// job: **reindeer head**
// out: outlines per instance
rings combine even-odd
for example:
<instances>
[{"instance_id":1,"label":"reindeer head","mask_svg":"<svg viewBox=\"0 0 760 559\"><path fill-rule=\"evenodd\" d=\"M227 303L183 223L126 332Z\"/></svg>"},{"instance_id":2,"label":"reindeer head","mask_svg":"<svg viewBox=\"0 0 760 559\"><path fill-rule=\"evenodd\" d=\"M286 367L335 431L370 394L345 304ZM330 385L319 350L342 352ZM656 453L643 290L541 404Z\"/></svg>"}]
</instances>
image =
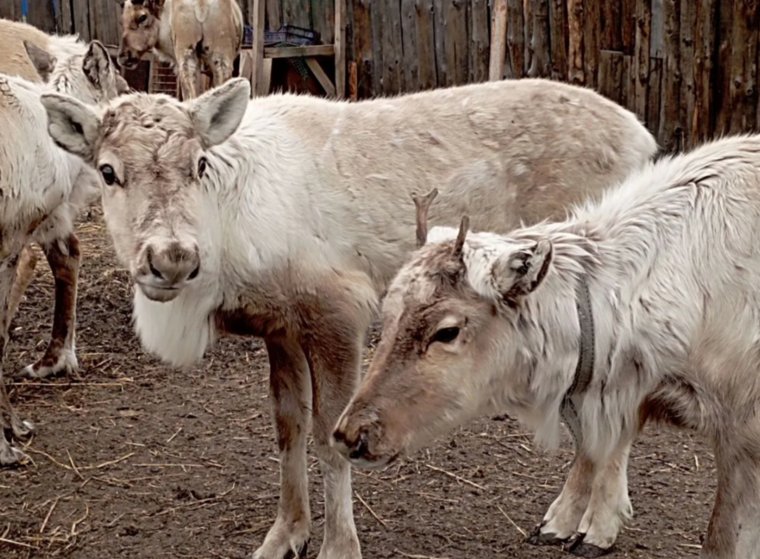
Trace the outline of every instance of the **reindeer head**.
<instances>
[{"instance_id":1,"label":"reindeer head","mask_svg":"<svg viewBox=\"0 0 760 559\"><path fill-rule=\"evenodd\" d=\"M529 397L529 379L520 373L526 370L519 323L522 305L542 283L551 267L553 246L545 240L511 238L485 233L468 233L468 219L464 217L459 229L434 227L428 239L424 200L417 200L418 239L428 241L397 274L383 303L383 325L381 339L364 381L339 421L334 434L334 444L357 466L381 466L488 409L490 402L503 399L495 396L495 380L504 374L513 374L508 397L520 405L521 399Z\"/></svg>"},{"instance_id":2,"label":"reindeer head","mask_svg":"<svg viewBox=\"0 0 760 559\"><path fill-rule=\"evenodd\" d=\"M126 0L120 3L122 7L122 35L118 59L119 64L123 69L134 69L143 55L153 49L158 43L159 39L160 21L163 8L164 0Z\"/></svg>"}]
</instances>

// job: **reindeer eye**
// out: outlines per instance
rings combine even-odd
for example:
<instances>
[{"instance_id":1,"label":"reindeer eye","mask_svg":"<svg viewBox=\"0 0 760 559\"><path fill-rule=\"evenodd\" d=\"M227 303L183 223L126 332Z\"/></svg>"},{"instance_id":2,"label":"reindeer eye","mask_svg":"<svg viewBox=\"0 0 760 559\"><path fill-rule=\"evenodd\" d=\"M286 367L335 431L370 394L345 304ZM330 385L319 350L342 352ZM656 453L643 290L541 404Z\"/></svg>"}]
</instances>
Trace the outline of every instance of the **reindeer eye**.
<instances>
[{"instance_id":1,"label":"reindeer eye","mask_svg":"<svg viewBox=\"0 0 760 559\"><path fill-rule=\"evenodd\" d=\"M101 165L99 169L104 180L107 185L112 186L116 181L116 175L114 170L112 166L107 164L103 164L105 165Z\"/></svg>"},{"instance_id":2,"label":"reindeer eye","mask_svg":"<svg viewBox=\"0 0 760 559\"><path fill-rule=\"evenodd\" d=\"M137 19L137 24L140 25L144 23L147 19L147 14L141 14Z\"/></svg>"},{"instance_id":3,"label":"reindeer eye","mask_svg":"<svg viewBox=\"0 0 760 559\"><path fill-rule=\"evenodd\" d=\"M453 342L458 336L460 332L460 327L447 327L439 330L433 335L432 342L438 342L446 344Z\"/></svg>"},{"instance_id":4,"label":"reindeer eye","mask_svg":"<svg viewBox=\"0 0 760 559\"><path fill-rule=\"evenodd\" d=\"M199 178L203 177L205 173L207 165L207 161L206 157L201 157L198 162L198 166L197 173Z\"/></svg>"}]
</instances>

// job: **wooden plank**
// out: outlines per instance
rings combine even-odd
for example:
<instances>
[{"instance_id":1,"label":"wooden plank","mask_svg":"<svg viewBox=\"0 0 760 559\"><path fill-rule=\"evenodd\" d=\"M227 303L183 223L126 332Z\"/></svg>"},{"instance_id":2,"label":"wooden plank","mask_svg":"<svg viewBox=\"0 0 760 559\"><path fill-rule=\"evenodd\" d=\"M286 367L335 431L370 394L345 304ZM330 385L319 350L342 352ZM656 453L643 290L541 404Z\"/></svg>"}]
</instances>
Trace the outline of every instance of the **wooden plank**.
<instances>
[{"instance_id":1,"label":"wooden plank","mask_svg":"<svg viewBox=\"0 0 760 559\"><path fill-rule=\"evenodd\" d=\"M549 14L550 39L551 57L550 55L551 71L551 78L557 80L567 81L568 73L568 19L567 4L566 0L551 0Z\"/></svg>"},{"instance_id":2,"label":"wooden plank","mask_svg":"<svg viewBox=\"0 0 760 559\"><path fill-rule=\"evenodd\" d=\"M334 69L336 94L337 98L341 99L345 97L346 91L346 11L345 0L335 0L334 11L334 32L333 39L335 51Z\"/></svg>"},{"instance_id":3,"label":"wooden plank","mask_svg":"<svg viewBox=\"0 0 760 559\"><path fill-rule=\"evenodd\" d=\"M624 54L629 55L633 55L635 51L636 31L636 4L637 0L621 0L622 9L621 10L622 15L621 19L622 23L621 33L622 47Z\"/></svg>"},{"instance_id":4,"label":"wooden plank","mask_svg":"<svg viewBox=\"0 0 760 559\"><path fill-rule=\"evenodd\" d=\"M731 103L732 83L731 69L733 44L737 41L731 36L734 20L733 0L720 0L718 11L718 57L716 67L716 85L713 100L713 106L716 111L715 128L713 132L722 135L730 132L732 107Z\"/></svg>"},{"instance_id":5,"label":"wooden plank","mask_svg":"<svg viewBox=\"0 0 760 559\"><path fill-rule=\"evenodd\" d=\"M667 150L677 150L681 148L683 126L681 118L681 78L680 33L680 13L681 5L680 0L664 0L662 5L663 21L663 41L664 67L659 127L656 134L660 145ZM658 98L652 96L650 91L651 106L657 103ZM684 60L684 64L691 64L691 60Z\"/></svg>"},{"instance_id":6,"label":"wooden plank","mask_svg":"<svg viewBox=\"0 0 760 559\"><path fill-rule=\"evenodd\" d=\"M523 0L508 0L507 15L507 50L510 63L511 73L509 77L518 78L522 78L525 74L526 69L525 60L524 9Z\"/></svg>"},{"instance_id":7,"label":"wooden plank","mask_svg":"<svg viewBox=\"0 0 760 559\"><path fill-rule=\"evenodd\" d=\"M719 0L699 0L697 7L695 35L695 56L694 73L695 87L694 110L690 125L689 144L694 145L708 139L713 133L715 129L714 114L712 110L714 93L713 80L714 65L716 61L713 57L715 52L716 44L718 5Z\"/></svg>"},{"instance_id":8,"label":"wooden plank","mask_svg":"<svg viewBox=\"0 0 760 559\"><path fill-rule=\"evenodd\" d=\"M601 94L620 104L624 103L623 62L623 55L622 51L602 50L600 53L599 72L598 89Z\"/></svg>"},{"instance_id":9,"label":"wooden plank","mask_svg":"<svg viewBox=\"0 0 760 559\"><path fill-rule=\"evenodd\" d=\"M89 27L92 39L96 39L107 45L118 45L120 42L120 25L121 7L114 1L108 2L89 2L89 14L90 20Z\"/></svg>"},{"instance_id":10,"label":"wooden plank","mask_svg":"<svg viewBox=\"0 0 760 559\"><path fill-rule=\"evenodd\" d=\"M59 26L60 32L66 34L70 34L74 33L74 31L72 3L67 1L65 1L60 3L61 14L60 19Z\"/></svg>"},{"instance_id":11,"label":"wooden plank","mask_svg":"<svg viewBox=\"0 0 760 559\"><path fill-rule=\"evenodd\" d=\"M695 87L695 68L696 64L695 51L696 16L698 3L693 0L680 0L680 25L679 23L681 85L680 100L679 123L682 128L682 132L679 144L682 149L689 147L689 143L696 96Z\"/></svg>"},{"instance_id":12,"label":"wooden plank","mask_svg":"<svg viewBox=\"0 0 760 559\"><path fill-rule=\"evenodd\" d=\"M311 8L313 28L320 33L321 43L332 44L335 39L335 20L336 14L335 9L336 5L334 0L311 0Z\"/></svg>"},{"instance_id":13,"label":"wooden plank","mask_svg":"<svg viewBox=\"0 0 760 559\"><path fill-rule=\"evenodd\" d=\"M371 0L354 0L349 4L352 12L352 42L353 58L357 65L357 98L364 98L372 96L374 91L374 66L370 4Z\"/></svg>"},{"instance_id":14,"label":"wooden plank","mask_svg":"<svg viewBox=\"0 0 760 559\"><path fill-rule=\"evenodd\" d=\"M582 85L586 82L585 76L584 53L584 28L583 24L584 20L584 5L583 0L568 0L568 80L572 83Z\"/></svg>"},{"instance_id":15,"label":"wooden plank","mask_svg":"<svg viewBox=\"0 0 760 559\"><path fill-rule=\"evenodd\" d=\"M254 7L252 15L253 43L252 47L251 68L251 95L256 96L260 94L264 79L264 67L263 63L264 53L265 2L264 0L254 0Z\"/></svg>"},{"instance_id":16,"label":"wooden plank","mask_svg":"<svg viewBox=\"0 0 760 559\"><path fill-rule=\"evenodd\" d=\"M418 88L424 90L436 87L438 83L435 34L434 7L434 0L416 0L416 20L418 57L419 65L419 75Z\"/></svg>"},{"instance_id":17,"label":"wooden plank","mask_svg":"<svg viewBox=\"0 0 760 559\"><path fill-rule=\"evenodd\" d=\"M283 24L282 4L281 0L266 0L265 14L266 18L266 27L271 30L278 30ZM253 8L251 7L248 21L252 21ZM250 2L253 0L247 0Z\"/></svg>"},{"instance_id":18,"label":"wooden plank","mask_svg":"<svg viewBox=\"0 0 760 559\"><path fill-rule=\"evenodd\" d=\"M72 19L74 31L82 41L89 41L91 38L89 10L89 0L72 0L71 5L73 8Z\"/></svg>"},{"instance_id":19,"label":"wooden plank","mask_svg":"<svg viewBox=\"0 0 760 559\"><path fill-rule=\"evenodd\" d=\"M491 34L489 68L489 80L500 80L504 77L505 71L506 56L507 12L507 0L494 0L491 16Z\"/></svg>"},{"instance_id":20,"label":"wooden plank","mask_svg":"<svg viewBox=\"0 0 760 559\"><path fill-rule=\"evenodd\" d=\"M452 83L458 85L468 83L468 51L470 47L466 15L466 3L459 0L444 0L444 15L443 24L446 31L446 40L445 40L447 63Z\"/></svg>"},{"instance_id":21,"label":"wooden plank","mask_svg":"<svg viewBox=\"0 0 760 559\"><path fill-rule=\"evenodd\" d=\"M384 93L389 94L396 94L403 90L403 77L401 69L402 52L401 19L400 6L398 2L382 2L378 5L382 7L382 25L381 29L383 61L382 81Z\"/></svg>"},{"instance_id":22,"label":"wooden plank","mask_svg":"<svg viewBox=\"0 0 760 559\"><path fill-rule=\"evenodd\" d=\"M523 8L523 20L524 24L523 28L524 46L524 72L526 76L532 62L533 53L531 41L533 33L533 22L532 13L533 5L532 0L523 0L522 4Z\"/></svg>"},{"instance_id":23,"label":"wooden plank","mask_svg":"<svg viewBox=\"0 0 760 559\"><path fill-rule=\"evenodd\" d=\"M317 79L325 91L328 97L336 97L336 89L334 85L330 80L330 79L317 60L316 58L305 58L306 63Z\"/></svg>"},{"instance_id":24,"label":"wooden plank","mask_svg":"<svg viewBox=\"0 0 760 559\"><path fill-rule=\"evenodd\" d=\"M471 0L468 4L469 10L468 16L469 28L468 30L469 36L468 82L481 82L487 80L489 76L489 19L488 0Z\"/></svg>"},{"instance_id":25,"label":"wooden plank","mask_svg":"<svg viewBox=\"0 0 760 559\"><path fill-rule=\"evenodd\" d=\"M308 28L313 28L311 5L311 0L282 0L282 15L283 23Z\"/></svg>"},{"instance_id":26,"label":"wooden plank","mask_svg":"<svg viewBox=\"0 0 760 559\"><path fill-rule=\"evenodd\" d=\"M348 97L350 101L358 101L358 67L356 61L350 61L348 67Z\"/></svg>"},{"instance_id":27,"label":"wooden plank","mask_svg":"<svg viewBox=\"0 0 760 559\"><path fill-rule=\"evenodd\" d=\"M20 12L17 18L16 9L16 2L2 1L4 2L0 2L0 18L3 18L13 20L20 20Z\"/></svg>"},{"instance_id":28,"label":"wooden plank","mask_svg":"<svg viewBox=\"0 0 760 559\"><path fill-rule=\"evenodd\" d=\"M370 21L371 27L370 38L372 43L373 73L373 88L369 95L375 96L380 95L388 91L387 86L383 81L384 56L382 38L383 17L384 5L383 1L379 3L372 0L362 0L372 7L370 11Z\"/></svg>"},{"instance_id":29,"label":"wooden plank","mask_svg":"<svg viewBox=\"0 0 760 559\"><path fill-rule=\"evenodd\" d=\"M530 64L527 74L530 77L547 77L551 75L549 35L549 10L548 3L544 0L531 0L531 13L532 21L530 42L532 55Z\"/></svg>"},{"instance_id":30,"label":"wooden plank","mask_svg":"<svg viewBox=\"0 0 760 559\"><path fill-rule=\"evenodd\" d=\"M663 2L667 0L650 0L651 4L651 12L650 41L649 45L651 58L664 58L664 11Z\"/></svg>"},{"instance_id":31,"label":"wooden plank","mask_svg":"<svg viewBox=\"0 0 760 559\"><path fill-rule=\"evenodd\" d=\"M46 32L51 33L56 32L56 21L53 15L51 1L38 1L30 0L28 3L28 17L27 22L36 27ZM20 9L17 15L21 16ZM12 0L15 2L19 0Z\"/></svg>"},{"instance_id":32,"label":"wooden plank","mask_svg":"<svg viewBox=\"0 0 760 559\"><path fill-rule=\"evenodd\" d=\"M600 26L601 13L600 0L584 0L583 41L583 57L585 85L596 88L598 79L598 71L600 47Z\"/></svg>"},{"instance_id":33,"label":"wooden plank","mask_svg":"<svg viewBox=\"0 0 760 559\"><path fill-rule=\"evenodd\" d=\"M600 37L600 50L622 51L623 47L623 41L622 37L623 27L623 3L619 1L602 1L600 8L601 12L600 27L601 32Z\"/></svg>"},{"instance_id":34,"label":"wooden plank","mask_svg":"<svg viewBox=\"0 0 760 559\"><path fill-rule=\"evenodd\" d=\"M419 87L419 68L417 22L417 2L414 0L401 0L401 24L402 44L403 62L402 66L404 83L411 87Z\"/></svg>"},{"instance_id":35,"label":"wooden plank","mask_svg":"<svg viewBox=\"0 0 760 559\"><path fill-rule=\"evenodd\" d=\"M756 123L758 98L757 93L757 52L758 2L738 2L734 5L733 20L731 35L731 54L729 88L730 111L729 130L733 133L747 132L755 128Z\"/></svg>"},{"instance_id":36,"label":"wooden plank","mask_svg":"<svg viewBox=\"0 0 760 559\"><path fill-rule=\"evenodd\" d=\"M648 75L647 93L649 101L646 108L646 116L645 123L648 129L656 134L660 126L660 111L661 105L660 101L662 82L662 59L650 57L649 61L650 65ZM662 143L659 137L658 142Z\"/></svg>"},{"instance_id":37,"label":"wooden plank","mask_svg":"<svg viewBox=\"0 0 760 559\"><path fill-rule=\"evenodd\" d=\"M636 102L636 87L635 89L636 79L634 57L634 55L624 55L623 60L623 105L630 110L633 110Z\"/></svg>"},{"instance_id":38,"label":"wooden plank","mask_svg":"<svg viewBox=\"0 0 760 559\"><path fill-rule=\"evenodd\" d=\"M634 62L634 72L636 76L635 89L635 100L633 108L638 117L643 121L647 116L647 105L648 99L647 95L648 79L650 64L649 43L651 19L651 9L650 0L637 0L636 5L636 38Z\"/></svg>"},{"instance_id":39,"label":"wooden plank","mask_svg":"<svg viewBox=\"0 0 760 559\"><path fill-rule=\"evenodd\" d=\"M314 56L331 56L335 55L335 49L333 44L328 45L311 45L291 47L265 47L263 50L264 58L288 58ZM263 44L263 35L262 37L262 46Z\"/></svg>"}]
</instances>

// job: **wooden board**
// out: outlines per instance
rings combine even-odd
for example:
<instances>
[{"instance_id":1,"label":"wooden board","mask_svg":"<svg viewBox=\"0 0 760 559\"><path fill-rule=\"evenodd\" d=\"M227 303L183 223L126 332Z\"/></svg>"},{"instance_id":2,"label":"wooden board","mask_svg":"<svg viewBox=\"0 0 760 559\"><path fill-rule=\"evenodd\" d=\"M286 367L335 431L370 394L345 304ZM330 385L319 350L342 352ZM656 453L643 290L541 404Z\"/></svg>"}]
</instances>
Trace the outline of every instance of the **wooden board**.
<instances>
[{"instance_id":1,"label":"wooden board","mask_svg":"<svg viewBox=\"0 0 760 559\"><path fill-rule=\"evenodd\" d=\"M665 149L679 149L682 144L681 138L683 129L681 121L682 114L681 107L681 69L682 65L680 53L681 44L680 37L680 18L681 0L663 0L662 8L663 12L663 62L664 66L661 103L661 117L657 134ZM691 59L685 59L682 64L691 65Z\"/></svg>"},{"instance_id":2,"label":"wooden board","mask_svg":"<svg viewBox=\"0 0 760 559\"><path fill-rule=\"evenodd\" d=\"M467 21L469 22L468 74L467 79L468 82L481 82L488 79L489 51L489 17L488 0L472 0L468 5L469 9Z\"/></svg>"},{"instance_id":3,"label":"wooden board","mask_svg":"<svg viewBox=\"0 0 760 559\"><path fill-rule=\"evenodd\" d=\"M506 47L507 23L507 14L508 6L507 0L494 0L491 16L491 39L489 69L489 80L499 80L504 77L507 54Z\"/></svg>"}]
</instances>

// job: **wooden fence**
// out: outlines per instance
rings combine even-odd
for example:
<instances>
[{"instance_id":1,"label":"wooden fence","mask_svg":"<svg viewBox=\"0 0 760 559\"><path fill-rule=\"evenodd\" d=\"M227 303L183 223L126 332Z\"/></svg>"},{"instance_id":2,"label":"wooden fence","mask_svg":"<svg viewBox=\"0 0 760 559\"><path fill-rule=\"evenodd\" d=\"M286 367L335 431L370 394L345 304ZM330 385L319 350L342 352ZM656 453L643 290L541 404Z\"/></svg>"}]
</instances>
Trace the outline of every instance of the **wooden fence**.
<instances>
[{"instance_id":1,"label":"wooden fence","mask_svg":"<svg viewBox=\"0 0 760 559\"><path fill-rule=\"evenodd\" d=\"M487 80L488 76L492 7L504 1L507 8L504 48L506 77L541 76L590 86L634 111L667 149L681 149L718 134L753 130L760 126L757 73L760 32L760 0L347 0L347 58L359 98ZM85 39L97 38L110 45L119 43L118 6L116 0L29 0L31 22L46 30L77 32ZM332 42L334 0L267 0L267 25L274 30L283 22L313 28L321 32L326 42ZM20 18L20 0L0 0L0 17ZM249 23L253 0L239 0Z\"/></svg>"}]
</instances>

